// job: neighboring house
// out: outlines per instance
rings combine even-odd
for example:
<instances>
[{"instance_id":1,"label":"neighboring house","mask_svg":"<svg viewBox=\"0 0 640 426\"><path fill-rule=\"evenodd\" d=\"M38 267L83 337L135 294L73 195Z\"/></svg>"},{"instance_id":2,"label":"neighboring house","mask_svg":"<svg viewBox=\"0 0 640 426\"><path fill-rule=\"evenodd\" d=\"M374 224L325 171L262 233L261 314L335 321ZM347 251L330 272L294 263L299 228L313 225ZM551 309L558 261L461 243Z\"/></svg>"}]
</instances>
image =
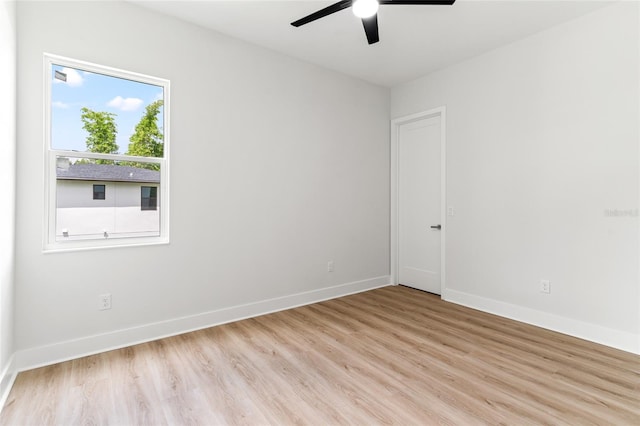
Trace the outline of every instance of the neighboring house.
<instances>
[{"instance_id":1,"label":"neighboring house","mask_svg":"<svg viewBox=\"0 0 640 426\"><path fill-rule=\"evenodd\" d=\"M137 167L101 164L70 164L67 159L59 159L56 170L57 180L56 239L61 240L107 238L137 236L159 236L159 200L160 172Z\"/></svg>"}]
</instances>

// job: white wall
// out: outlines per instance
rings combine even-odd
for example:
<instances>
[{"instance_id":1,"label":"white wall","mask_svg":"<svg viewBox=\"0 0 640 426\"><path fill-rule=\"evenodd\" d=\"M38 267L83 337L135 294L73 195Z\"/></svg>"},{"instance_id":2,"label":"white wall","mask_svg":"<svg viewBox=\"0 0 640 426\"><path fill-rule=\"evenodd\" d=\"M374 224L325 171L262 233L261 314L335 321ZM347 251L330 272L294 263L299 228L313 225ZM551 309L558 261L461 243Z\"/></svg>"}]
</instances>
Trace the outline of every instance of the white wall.
<instances>
[{"instance_id":1,"label":"white wall","mask_svg":"<svg viewBox=\"0 0 640 426\"><path fill-rule=\"evenodd\" d=\"M447 107L448 206L454 206L456 215L448 219L446 260L447 299L639 353L638 217L606 217L606 209L633 210L638 208L638 142L639 92L638 2L622 2L393 89L390 114L395 118L443 105ZM539 279L551 280L551 295L539 293Z\"/></svg>"},{"instance_id":2,"label":"white wall","mask_svg":"<svg viewBox=\"0 0 640 426\"><path fill-rule=\"evenodd\" d=\"M10 376L7 372L10 365L13 352L14 275L15 219L15 189L16 135L16 25L15 2L0 1L0 70L0 137L0 320L0 406L4 404L3 396L9 388Z\"/></svg>"},{"instance_id":3,"label":"white wall","mask_svg":"<svg viewBox=\"0 0 640 426\"><path fill-rule=\"evenodd\" d=\"M21 368L245 316L389 283L388 170L389 91L166 17L123 2L20 2L18 6L18 76L18 164L16 296L16 328L17 366ZM171 245L48 254L42 254L43 175L42 54L46 52L171 79ZM114 306L110 311L97 311L98 294L111 292ZM328 260L335 260L335 272L327 273Z\"/></svg>"}]
</instances>

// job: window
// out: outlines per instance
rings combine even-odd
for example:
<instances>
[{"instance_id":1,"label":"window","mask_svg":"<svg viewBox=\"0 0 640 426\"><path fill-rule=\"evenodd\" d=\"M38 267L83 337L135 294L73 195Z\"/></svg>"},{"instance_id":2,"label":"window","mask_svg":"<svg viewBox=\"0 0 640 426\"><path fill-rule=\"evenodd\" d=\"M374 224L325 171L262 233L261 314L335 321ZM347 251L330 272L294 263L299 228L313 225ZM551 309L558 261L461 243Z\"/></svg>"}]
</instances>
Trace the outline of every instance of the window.
<instances>
[{"instance_id":1,"label":"window","mask_svg":"<svg viewBox=\"0 0 640 426\"><path fill-rule=\"evenodd\" d=\"M157 187L141 186L141 210L157 210Z\"/></svg>"},{"instance_id":2,"label":"window","mask_svg":"<svg viewBox=\"0 0 640 426\"><path fill-rule=\"evenodd\" d=\"M95 185L94 183L93 188L93 199L96 200L105 200L106 196L105 185Z\"/></svg>"},{"instance_id":3,"label":"window","mask_svg":"<svg viewBox=\"0 0 640 426\"><path fill-rule=\"evenodd\" d=\"M53 251L133 245L167 243L169 239L168 203L169 123L169 81L162 79L52 55L45 54L45 115L46 119L45 150L46 199L44 251ZM86 197L92 191L92 200Z\"/></svg>"}]
</instances>

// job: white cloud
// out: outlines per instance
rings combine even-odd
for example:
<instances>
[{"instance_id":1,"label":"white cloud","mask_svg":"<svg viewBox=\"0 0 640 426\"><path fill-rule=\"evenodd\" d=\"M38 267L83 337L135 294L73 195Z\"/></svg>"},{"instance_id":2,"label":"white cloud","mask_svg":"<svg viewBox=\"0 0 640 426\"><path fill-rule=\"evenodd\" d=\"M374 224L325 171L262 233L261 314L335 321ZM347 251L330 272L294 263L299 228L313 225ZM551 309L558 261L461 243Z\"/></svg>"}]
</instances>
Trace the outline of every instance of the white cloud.
<instances>
[{"instance_id":1,"label":"white cloud","mask_svg":"<svg viewBox=\"0 0 640 426\"><path fill-rule=\"evenodd\" d=\"M65 109L69 108L69 105L63 102L59 101L55 101L51 103L54 108L58 108Z\"/></svg>"},{"instance_id":2,"label":"white cloud","mask_svg":"<svg viewBox=\"0 0 640 426\"><path fill-rule=\"evenodd\" d=\"M61 70L62 73L66 74L66 82L54 78L54 83L65 83L71 87L80 87L84 83L84 79L80 73L76 70L71 68L66 68L66 67Z\"/></svg>"},{"instance_id":3,"label":"white cloud","mask_svg":"<svg viewBox=\"0 0 640 426\"><path fill-rule=\"evenodd\" d=\"M135 111L143 104L143 100L138 98L125 98L118 96L113 99L107 103L108 106L119 109L123 111Z\"/></svg>"}]
</instances>

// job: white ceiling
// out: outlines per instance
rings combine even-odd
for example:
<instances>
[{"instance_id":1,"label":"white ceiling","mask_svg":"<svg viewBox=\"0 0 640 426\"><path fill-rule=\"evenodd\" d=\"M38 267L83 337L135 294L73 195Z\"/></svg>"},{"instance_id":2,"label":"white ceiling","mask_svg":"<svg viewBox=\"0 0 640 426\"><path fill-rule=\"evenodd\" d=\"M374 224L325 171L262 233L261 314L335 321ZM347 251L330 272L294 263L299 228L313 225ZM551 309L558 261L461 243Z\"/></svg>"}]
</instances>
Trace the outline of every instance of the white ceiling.
<instances>
[{"instance_id":1,"label":"white ceiling","mask_svg":"<svg viewBox=\"0 0 640 426\"><path fill-rule=\"evenodd\" d=\"M378 14L380 43L368 46L361 22L347 9L298 28L292 27L291 22L338 1L296 0L172 1L134 0L137 4L288 55L380 85L390 87L414 79L451 64L464 60L590 12L610 3L606 1L530 0L487 1L481 0L459 0L452 6L420 6L382 5Z\"/></svg>"}]
</instances>

